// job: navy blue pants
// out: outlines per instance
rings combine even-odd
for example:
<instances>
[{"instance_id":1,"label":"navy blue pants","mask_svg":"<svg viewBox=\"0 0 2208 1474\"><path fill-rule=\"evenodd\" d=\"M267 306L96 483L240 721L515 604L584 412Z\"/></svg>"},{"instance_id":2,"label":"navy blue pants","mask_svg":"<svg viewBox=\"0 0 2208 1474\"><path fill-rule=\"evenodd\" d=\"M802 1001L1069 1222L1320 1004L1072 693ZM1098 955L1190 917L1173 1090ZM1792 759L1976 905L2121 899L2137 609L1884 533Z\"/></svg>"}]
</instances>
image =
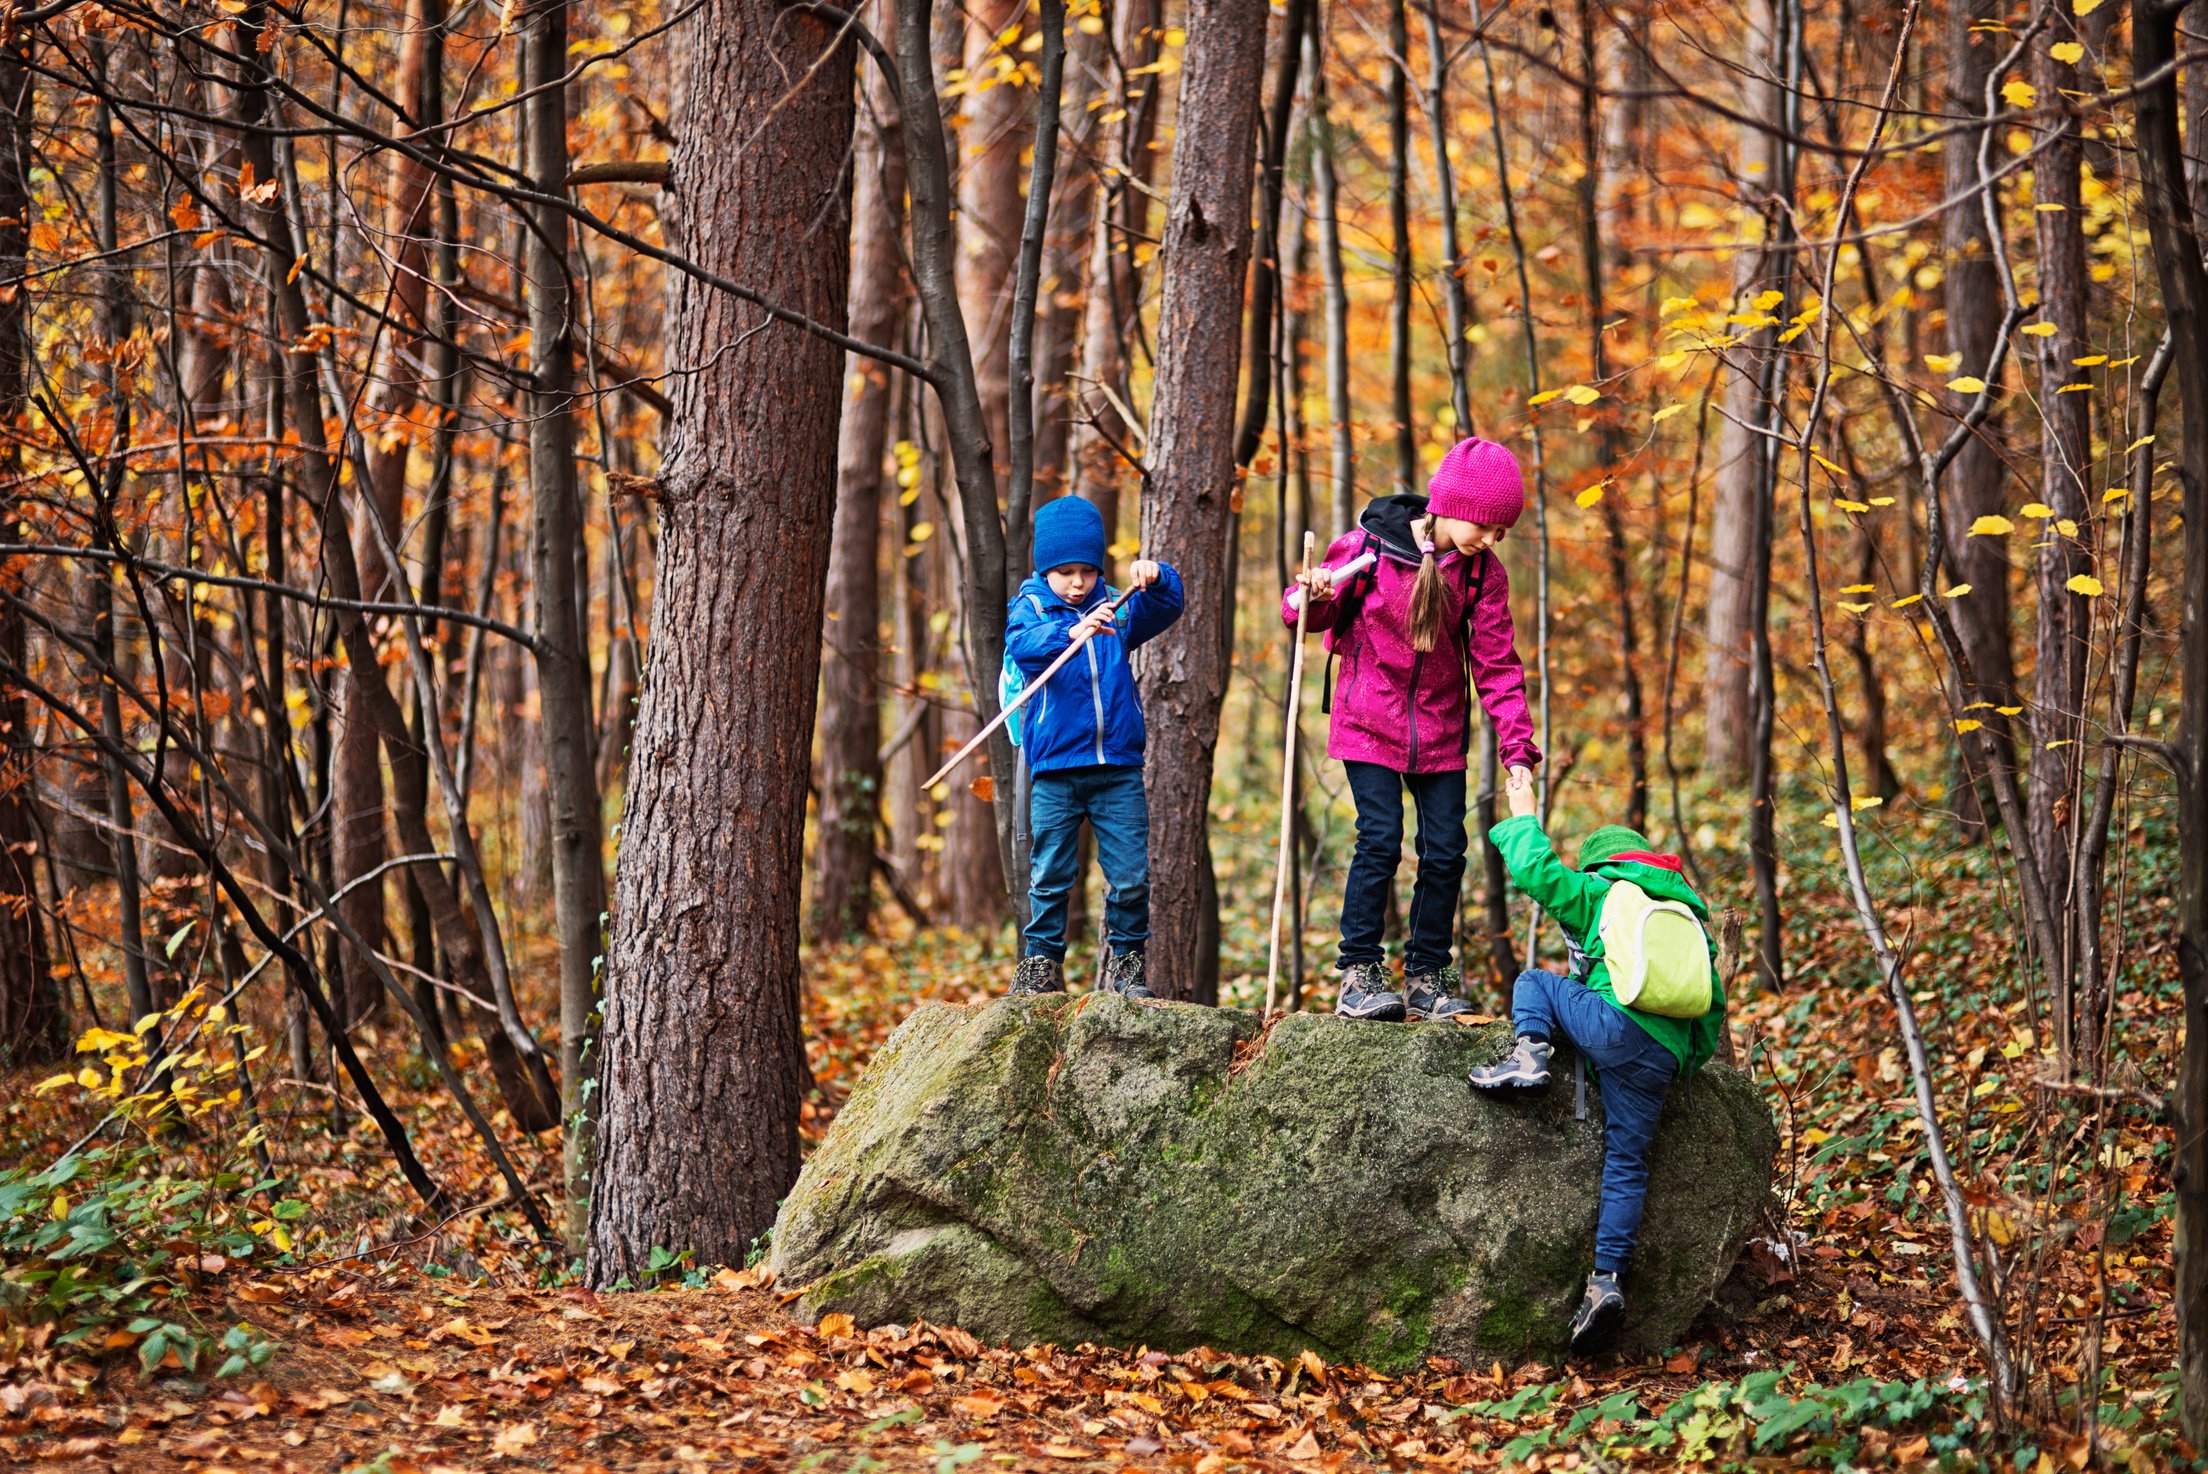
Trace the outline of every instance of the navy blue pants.
<instances>
[{"instance_id":1,"label":"navy blue pants","mask_svg":"<svg viewBox=\"0 0 2208 1474\"><path fill-rule=\"evenodd\" d=\"M1403 836L1403 789L1408 786L1417 810L1417 867L1408 922L1405 965L1407 976L1436 975L1450 964L1459 890L1466 863L1466 774L1463 769L1427 774L1404 774L1382 765L1347 760L1344 766L1356 810L1356 837L1341 910L1340 966L1382 962L1385 916L1394 877L1400 864Z\"/></svg>"},{"instance_id":2,"label":"navy blue pants","mask_svg":"<svg viewBox=\"0 0 2208 1474\"><path fill-rule=\"evenodd\" d=\"M1519 975L1514 988L1513 1016L1516 1033L1570 1042L1595 1066L1604 1110L1604 1161L1594 1263L1597 1272L1622 1272L1635 1247L1644 1211L1649 1172L1649 1154L1663 1104L1678 1067L1675 1056L1620 1009L1579 982L1531 968Z\"/></svg>"},{"instance_id":3,"label":"navy blue pants","mask_svg":"<svg viewBox=\"0 0 2208 1474\"><path fill-rule=\"evenodd\" d=\"M1097 857L1107 885L1104 919L1107 942L1115 954L1142 949L1149 937L1147 803L1141 766L1095 765L1034 774L1030 804L1031 839L1030 918L1024 932L1024 955L1063 959L1069 894L1079 880L1077 839L1079 824L1086 819L1094 836Z\"/></svg>"}]
</instances>

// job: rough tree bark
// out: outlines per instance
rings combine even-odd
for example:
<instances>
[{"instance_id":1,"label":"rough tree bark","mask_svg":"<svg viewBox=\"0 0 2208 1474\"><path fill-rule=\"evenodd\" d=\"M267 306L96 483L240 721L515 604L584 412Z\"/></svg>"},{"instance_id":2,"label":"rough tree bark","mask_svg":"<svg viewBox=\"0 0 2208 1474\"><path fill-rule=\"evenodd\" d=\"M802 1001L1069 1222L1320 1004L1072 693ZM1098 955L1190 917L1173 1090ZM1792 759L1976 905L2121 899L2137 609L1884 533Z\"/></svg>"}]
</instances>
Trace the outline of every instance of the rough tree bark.
<instances>
[{"instance_id":1,"label":"rough tree bark","mask_svg":"<svg viewBox=\"0 0 2208 1474\"><path fill-rule=\"evenodd\" d=\"M603 1099L591 1204L587 1272L596 1285L644 1275L654 1247L695 1251L699 1264L740 1264L798 1171L798 1099L803 1075L797 958L804 809L834 495L842 356L823 339L683 277L672 279L669 361L697 367L674 381L652 630L634 742L607 974L600 1077ZM854 45L828 22L770 0L719 0L695 23L679 86L669 231L695 259L816 321L843 326L849 257L845 163L854 125Z\"/></svg>"},{"instance_id":2,"label":"rough tree bark","mask_svg":"<svg viewBox=\"0 0 2208 1474\"><path fill-rule=\"evenodd\" d=\"M1138 676L1150 737L1146 782L1150 806L1153 908L1150 974L1161 996L1212 1003L1217 997L1217 896L1209 843L1209 799L1220 708L1228 677L1224 601L1201 592L1223 587L1236 486L1232 454L1245 272L1249 254L1253 140L1265 53L1266 6L1259 0L1194 0L1189 9L1163 250L1164 267L1143 526L1145 556L1173 563L1196 594L1176 628L1139 653Z\"/></svg>"},{"instance_id":3,"label":"rough tree bark","mask_svg":"<svg viewBox=\"0 0 2208 1474\"><path fill-rule=\"evenodd\" d=\"M817 938L840 938L864 935L872 917L872 875L881 808L880 511L889 417L896 390L888 366L853 353L847 358L845 401L839 441L835 522L824 622L820 805L811 931ZM865 342L888 343L898 340L909 302L901 243L905 174L897 99L890 78L869 65L854 160L850 332ZM893 30L893 17L881 15L880 30Z\"/></svg>"},{"instance_id":4,"label":"rough tree bark","mask_svg":"<svg viewBox=\"0 0 2208 1474\"><path fill-rule=\"evenodd\" d=\"M559 942L562 1114L568 1125L565 1148L570 1234L580 1242L592 1152L595 978L606 892L587 636L577 569L583 537L575 442L575 281L569 270L568 216L552 205L534 207L524 260L530 331L529 454L532 520L530 581L543 748L550 810L554 921ZM560 80L568 67L568 0L541 0L524 21L525 133L529 171L541 193L563 195L569 167L567 90Z\"/></svg>"}]
</instances>

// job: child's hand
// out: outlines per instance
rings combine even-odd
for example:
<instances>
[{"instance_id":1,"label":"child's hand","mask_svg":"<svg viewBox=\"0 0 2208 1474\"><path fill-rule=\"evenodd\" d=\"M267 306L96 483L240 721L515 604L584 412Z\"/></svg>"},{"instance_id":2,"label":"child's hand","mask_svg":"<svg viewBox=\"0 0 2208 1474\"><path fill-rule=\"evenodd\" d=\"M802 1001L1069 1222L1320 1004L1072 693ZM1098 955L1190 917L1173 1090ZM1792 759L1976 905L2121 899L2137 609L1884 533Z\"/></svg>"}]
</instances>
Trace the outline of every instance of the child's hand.
<instances>
[{"instance_id":1,"label":"child's hand","mask_svg":"<svg viewBox=\"0 0 2208 1474\"><path fill-rule=\"evenodd\" d=\"M1509 769L1506 781L1506 793L1513 816L1529 816L1537 813L1537 796L1532 770L1524 766L1514 766Z\"/></svg>"},{"instance_id":2,"label":"child's hand","mask_svg":"<svg viewBox=\"0 0 2208 1474\"><path fill-rule=\"evenodd\" d=\"M1070 646L1077 649L1099 633L1110 633L1115 631L1115 615L1109 603L1099 603L1094 609L1077 621L1070 632Z\"/></svg>"},{"instance_id":3,"label":"child's hand","mask_svg":"<svg viewBox=\"0 0 2208 1474\"><path fill-rule=\"evenodd\" d=\"M1135 561L1129 569L1130 582L1138 589L1149 589L1161 578L1161 567L1156 561L1144 559Z\"/></svg>"},{"instance_id":4,"label":"child's hand","mask_svg":"<svg viewBox=\"0 0 2208 1474\"><path fill-rule=\"evenodd\" d=\"M1314 566L1298 575L1297 582L1305 588L1307 600L1316 601L1331 597L1334 580L1334 570L1323 566Z\"/></svg>"}]
</instances>

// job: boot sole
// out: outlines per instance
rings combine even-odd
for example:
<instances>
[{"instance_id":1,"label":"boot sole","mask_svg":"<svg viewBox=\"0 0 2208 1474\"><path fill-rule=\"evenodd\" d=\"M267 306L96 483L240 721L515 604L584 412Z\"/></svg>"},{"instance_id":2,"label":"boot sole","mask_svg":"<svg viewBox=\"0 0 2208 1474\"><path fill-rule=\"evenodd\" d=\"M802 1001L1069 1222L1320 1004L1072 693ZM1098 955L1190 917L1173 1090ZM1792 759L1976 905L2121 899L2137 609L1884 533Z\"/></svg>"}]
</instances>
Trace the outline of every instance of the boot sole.
<instances>
[{"instance_id":1,"label":"boot sole","mask_svg":"<svg viewBox=\"0 0 2208 1474\"><path fill-rule=\"evenodd\" d=\"M1615 1342L1623 1321L1624 1309L1623 1301L1608 1301L1598 1308L1583 1329L1573 1336L1570 1349L1573 1354L1582 1356L1599 1354L1610 1350Z\"/></svg>"},{"instance_id":2,"label":"boot sole","mask_svg":"<svg viewBox=\"0 0 2208 1474\"><path fill-rule=\"evenodd\" d=\"M1533 1090L1546 1088L1551 1082L1551 1076L1533 1077L1520 1072L1509 1075L1491 1077L1483 1079L1476 1076L1468 1076L1468 1086L1478 1090L1492 1090L1502 1088Z\"/></svg>"}]
</instances>

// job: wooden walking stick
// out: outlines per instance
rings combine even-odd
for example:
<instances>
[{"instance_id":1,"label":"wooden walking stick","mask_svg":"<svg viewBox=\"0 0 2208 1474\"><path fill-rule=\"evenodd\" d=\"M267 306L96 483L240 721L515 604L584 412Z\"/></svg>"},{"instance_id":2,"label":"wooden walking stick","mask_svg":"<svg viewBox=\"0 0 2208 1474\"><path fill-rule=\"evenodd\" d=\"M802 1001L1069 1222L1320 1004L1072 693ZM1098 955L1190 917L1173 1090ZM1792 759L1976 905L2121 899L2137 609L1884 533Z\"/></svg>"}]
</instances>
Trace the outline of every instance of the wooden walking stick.
<instances>
[{"instance_id":1,"label":"wooden walking stick","mask_svg":"<svg viewBox=\"0 0 2208 1474\"><path fill-rule=\"evenodd\" d=\"M1027 684L1015 698L1000 709L999 713L922 784L923 791L934 788L967 757L981 746L991 734L1048 682L1072 657L1080 647L1069 645L1035 681ZM1132 585L1115 599L1109 607L1116 614L1139 589Z\"/></svg>"},{"instance_id":2,"label":"wooden walking stick","mask_svg":"<svg viewBox=\"0 0 2208 1474\"><path fill-rule=\"evenodd\" d=\"M1274 1012L1281 937L1281 919L1290 864L1296 861L1292 853L1297 741L1300 711L1300 693L1304 656L1304 633L1310 599L1307 591L1297 603L1285 724L1280 834L1276 859L1276 881L1272 907L1264 1017L1268 1021ZM1316 535L1306 528L1303 544L1303 568L1307 573L1313 565Z\"/></svg>"}]
</instances>

